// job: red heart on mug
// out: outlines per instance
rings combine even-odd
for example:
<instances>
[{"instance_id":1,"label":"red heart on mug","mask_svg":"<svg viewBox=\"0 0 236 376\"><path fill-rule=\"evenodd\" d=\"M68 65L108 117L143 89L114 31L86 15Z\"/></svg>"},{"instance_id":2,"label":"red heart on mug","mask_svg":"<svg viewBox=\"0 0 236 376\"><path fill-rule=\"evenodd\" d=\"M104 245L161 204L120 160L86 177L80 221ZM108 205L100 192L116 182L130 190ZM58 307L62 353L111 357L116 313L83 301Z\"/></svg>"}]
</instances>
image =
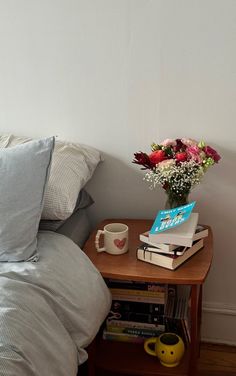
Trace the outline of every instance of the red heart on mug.
<instances>
[{"instance_id":1,"label":"red heart on mug","mask_svg":"<svg viewBox=\"0 0 236 376\"><path fill-rule=\"evenodd\" d=\"M123 240L117 239L115 239L114 242L115 246L119 248L120 249L121 249L125 246L126 240L126 238L121 239Z\"/></svg>"}]
</instances>

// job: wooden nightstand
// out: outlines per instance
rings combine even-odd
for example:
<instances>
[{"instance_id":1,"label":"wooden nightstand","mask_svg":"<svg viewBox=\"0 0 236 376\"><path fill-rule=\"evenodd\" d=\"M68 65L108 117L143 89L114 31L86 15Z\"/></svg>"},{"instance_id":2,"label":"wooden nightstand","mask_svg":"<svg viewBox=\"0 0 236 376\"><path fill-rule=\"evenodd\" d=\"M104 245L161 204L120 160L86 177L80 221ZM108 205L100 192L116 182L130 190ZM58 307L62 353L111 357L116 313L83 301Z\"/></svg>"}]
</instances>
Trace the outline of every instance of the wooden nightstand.
<instances>
[{"instance_id":1,"label":"wooden nightstand","mask_svg":"<svg viewBox=\"0 0 236 376\"><path fill-rule=\"evenodd\" d=\"M140 281L155 282L171 284L186 284L191 285L191 345L187 350L183 359L180 365L174 368L168 368L161 365L157 358L150 356L144 352L142 345L119 342L104 341L99 334L89 348L89 376L95 376L136 375L145 376L172 375L191 376L195 373L199 351L202 295L202 287L211 265L213 251L212 248L212 233L209 227L209 235L204 241L204 248L197 253L184 264L174 271L169 270L137 260L136 255L136 249L140 243L139 234L149 230L153 222L152 220L118 219L109 219L102 222L91 235L84 247L84 251L100 272L104 278L110 278ZM97 253L94 245L96 232L98 228L103 229L104 225L111 222L119 222L126 223L129 227L129 251L125 254L117 256L110 255L106 253Z\"/></svg>"}]
</instances>

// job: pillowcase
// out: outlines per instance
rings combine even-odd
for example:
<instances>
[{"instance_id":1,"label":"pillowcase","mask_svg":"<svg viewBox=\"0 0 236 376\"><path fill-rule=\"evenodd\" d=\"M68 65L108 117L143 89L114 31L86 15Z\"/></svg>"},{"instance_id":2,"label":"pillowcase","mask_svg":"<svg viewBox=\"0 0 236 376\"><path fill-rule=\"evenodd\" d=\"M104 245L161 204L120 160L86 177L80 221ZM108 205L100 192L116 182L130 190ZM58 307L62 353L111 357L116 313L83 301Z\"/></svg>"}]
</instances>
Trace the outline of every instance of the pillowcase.
<instances>
[{"instance_id":1,"label":"pillowcase","mask_svg":"<svg viewBox=\"0 0 236 376\"><path fill-rule=\"evenodd\" d=\"M71 216L65 220L41 220L39 224L39 230L56 231L68 222L73 215L74 214L82 209L84 209L92 205L94 202L92 198L89 194L85 189L82 189L79 194L76 204L75 208Z\"/></svg>"},{"instance_id":2,"label":"pillowcase","mask_svg":"<svg viewBox=\"0 0 236 376\"><path fill-rule=\"evenodd\" d=\"M54 137L33 141L10 148L0 150L0 174L1 178L0 189L0 261L8 262L21 261L29 261L36 260L37 238L38 227L43 207L43 202L45 190L48 179L54 143Z\"/></svg>"},{"instance_id":3,"label":"pillowcase","mask_svg":"<svg viewBox=\"0 0 236 376\"><path fill-rule=\"evenodd\" d=\"M98 164L101 160L101 155L99 151L86 145L56 140L52 160L51 170L45 196L44 206L42 214L42 219L53 220L64 220L70 217L74 210L79 193L92 176ZM28 138L17 137L13 135L2 135L0 138L0 148L10 147L20 143L30 142Z\"/></svg>"}]
</instances>

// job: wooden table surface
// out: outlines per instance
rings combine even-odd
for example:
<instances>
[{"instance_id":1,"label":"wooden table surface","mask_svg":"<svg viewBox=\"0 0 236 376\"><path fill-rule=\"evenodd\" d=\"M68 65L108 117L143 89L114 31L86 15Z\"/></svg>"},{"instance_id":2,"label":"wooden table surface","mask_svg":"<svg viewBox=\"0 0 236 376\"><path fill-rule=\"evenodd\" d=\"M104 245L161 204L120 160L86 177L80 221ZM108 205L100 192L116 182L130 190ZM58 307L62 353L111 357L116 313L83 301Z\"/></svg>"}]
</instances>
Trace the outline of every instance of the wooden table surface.
<instances>
[{"instance_id":1,"label":"wooden table surface","mask_svg":"<svg viewBox=\"0 0 236 376\"><path fill-rule=\"evenodd\" d=\"M208 273L212 261L213 251L213 242L211 229L208 226L209 236L204 239L204 247L178 268L173 271L144 262L136 258L136 252L137 248L141 243L139 239L139 234L149 230L153 224L153 220L132 219L107 219L100 223L98 227L94 231L86 243L83 249L87 255L103 276L105 278L111 278L132 280L151 281L149 282L157 281L161 283L184 284L198 285L203 283ZM98 229L102 229L107 224L113 222L126 223L129 228L129 251L125 254L115 256L104 252L98 253L95 248L95 236Z\"/></svg>"}]
</instances>

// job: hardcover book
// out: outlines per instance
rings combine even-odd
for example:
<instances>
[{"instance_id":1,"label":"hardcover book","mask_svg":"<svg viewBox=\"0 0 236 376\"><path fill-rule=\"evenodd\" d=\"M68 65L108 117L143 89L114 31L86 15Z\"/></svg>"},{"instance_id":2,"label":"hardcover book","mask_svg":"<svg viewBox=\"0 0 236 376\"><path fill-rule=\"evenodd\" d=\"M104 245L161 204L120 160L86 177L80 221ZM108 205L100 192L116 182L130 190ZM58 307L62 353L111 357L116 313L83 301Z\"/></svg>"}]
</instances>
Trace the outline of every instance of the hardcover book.
<instances>
[{"instance_id":1,"label":"hardcover book","mask_svg":"<svg viewBox=\"0 0 236 376\"><path fill-rule=\"evenodd\" d=\"M164 315L164 313L165 303L161 304L145 303L139 302L119 301L113 300L112 302L111 311L115 313L116 312L123 312L123 311L144 313Z\"/></svg>"},{"instance_id":2,"label":"hardcover book","mask_svg":"<svg viewBox=\"0 0 236 376\"><path fill-rule=\"evenodd\" d=\"M175 244L175 245L191 247L193 243L193 238L196 231L197 226L198 222L198 213L191 213L191 214L188 220L183 223L183 224L171 229L161 232L159 232L155 231L155 227L153 226L149 234L149 239L153 242L160 243Z\"/></svg>"},{"instance_id":3,"label":"hardcover book","mask_svg":"<svg viewBox=\"0 0 236 376\"><path fill-rule=\"evenodd\" d=\"M151 241L149 237L149 233L148 231L139 235L139 239L148 247L147 250L154 251L161 253L168 253L175 254L177 250L178 255L182 254L176 249L180 246L174 244L158 243L154 241ZM193 241L200 239L201 239L208 236L208 228L204 225L198 224L195 233L193 236Z\"/></svg>"},{"instance_id":4,"label":"hardcover book","mask_svg":"<svg viewBox=\"0 0 236 376\"><path fill-rule=\"evenodd\" d=\"M147 251L145 251L142 249L138 249L137 252L137 258L140 260L153 264L169 269L174 270L187 260L202 248L204 244L204 241L205 240L201 239L197 241L196 240L192 247L187 248L183 255L182 256L170 255Z\"/></svg>"},{"instance_id":5,"label":"hardcover book","mask_svg":"<svg viewBox=\"0 0 236 376\"><path fill-rule=\"evenodd\" d=\"M121 280L109 278L106 278L105 281L106 283L109 288L118 289L136 290L153 291L165 293L166 291L166 284L164 284L152 282L134 281L130 280Z\"/></svg>"},{"instance_id":6,"label":"hardcover book","mask_svg":"<svg viewBox=\"0 0 236 376\"><path fill-rule=\"evenodd\" d=\"M107 318L106 321L106 327L109 331L111 327L112 328L132 328L147 329L151 329L163 331L165 330L165 326L163 324L153 323L147 323L123 320L115 319L111 319ZM119 329L116 330L119 332Z\"/></svg>"},{"instance_id":7,"label":"hardcover book","mask_svg":"<svg viewBox=\"0 0 236 376\"><path fill-rule=\"evenodd\" d=\"M144 251L148 251L160 253L170 255L182 255L185 251L187 247L181 246L176 246L176 248L174 250L170 251L163 251L163 250L156 247L154 247L144 243L145 244L140 245L139 248L139 249L143 249Z\"/></svg>"}]
</instances>

